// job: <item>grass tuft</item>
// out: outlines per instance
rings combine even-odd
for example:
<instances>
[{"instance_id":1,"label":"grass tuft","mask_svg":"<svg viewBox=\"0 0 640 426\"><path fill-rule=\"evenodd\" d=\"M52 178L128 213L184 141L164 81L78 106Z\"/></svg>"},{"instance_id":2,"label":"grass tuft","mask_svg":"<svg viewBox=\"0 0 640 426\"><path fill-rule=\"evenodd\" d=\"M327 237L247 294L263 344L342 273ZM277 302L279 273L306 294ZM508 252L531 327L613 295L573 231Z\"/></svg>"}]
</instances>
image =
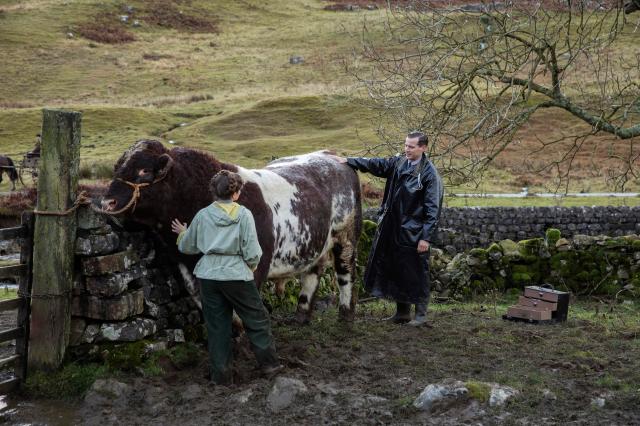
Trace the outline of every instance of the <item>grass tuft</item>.
<instances>
[{"instance_id":1,"label":"grass tuft","mask_svg":"<svg viewBox=\"0 0 640 426\"><path fill-rule=\"evenodd\" d=\"M94 364L88 364L82 365L74 363L66 364L60 371L51 372L37 371L29 375L24 387L25 392L30 396L36 398L61 399L75 399L81 397L90 387L96 379L107 377L107 367L102 365Z\"/></svg>"}]
</instances>

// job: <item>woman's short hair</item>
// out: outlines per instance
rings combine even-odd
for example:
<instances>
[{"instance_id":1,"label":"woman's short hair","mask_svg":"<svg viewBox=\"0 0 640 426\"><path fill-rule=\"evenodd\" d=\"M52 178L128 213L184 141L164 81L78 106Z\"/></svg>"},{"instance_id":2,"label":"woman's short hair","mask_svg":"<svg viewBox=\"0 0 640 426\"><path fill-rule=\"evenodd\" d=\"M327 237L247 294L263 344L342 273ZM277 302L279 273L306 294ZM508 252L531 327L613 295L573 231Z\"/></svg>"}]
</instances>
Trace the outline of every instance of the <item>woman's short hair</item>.
<instances>
[{"instance_id":1,"label":"woman's short hair","mask_svg":"<svg viewBox=\"0 0 640 426\"><path fill-rule=\"evenodd\" d=\"M242 178L236 173L226 170L221 170L210 180L209 189L214 199L223 199L225 200L230 199L233 194L241 190L244 184Z\"/></svg>"}]
</instances>

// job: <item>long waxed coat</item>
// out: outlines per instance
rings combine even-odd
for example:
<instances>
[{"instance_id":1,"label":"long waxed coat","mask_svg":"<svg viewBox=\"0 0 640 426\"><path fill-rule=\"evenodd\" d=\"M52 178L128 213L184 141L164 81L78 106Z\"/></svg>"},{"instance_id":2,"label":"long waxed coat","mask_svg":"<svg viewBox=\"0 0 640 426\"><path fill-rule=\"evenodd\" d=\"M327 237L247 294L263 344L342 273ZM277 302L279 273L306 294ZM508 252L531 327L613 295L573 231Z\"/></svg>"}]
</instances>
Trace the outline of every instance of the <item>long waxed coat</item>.
<instances>
[{"instance_id":1,"label":"long waxed coat","mask_svg":"<svg viewBox=\"0 0 640 426\"><path fill-rule=\"evenodd\" d=\"M423 153L420 163L411 168L405 156L386 158L347 158L347 164L356 169L387 179L378 227L369 256L364 278L365 288L374 296L389 298L402 303L428 303L430 289L429 280L428 252L420 254L416 252L418 243L422 239L432 244L436 236L444 191L441 179L436 169Z\"/></svg>"}]
</instances>

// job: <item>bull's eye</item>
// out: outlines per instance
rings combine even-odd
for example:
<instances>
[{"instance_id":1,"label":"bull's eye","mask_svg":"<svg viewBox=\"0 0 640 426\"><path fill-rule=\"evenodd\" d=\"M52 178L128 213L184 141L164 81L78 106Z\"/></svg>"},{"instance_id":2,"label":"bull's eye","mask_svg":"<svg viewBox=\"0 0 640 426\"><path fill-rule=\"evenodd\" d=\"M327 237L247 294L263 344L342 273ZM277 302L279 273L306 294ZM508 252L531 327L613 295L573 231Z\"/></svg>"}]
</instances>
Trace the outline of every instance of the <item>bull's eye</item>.
<instances>
[{"instance_id":1,"label":"bull's eye","mask_svg":"<svg viewBox=\"0 0 640 426\"><path fill-rule=\"evenodd\" d=\"M149 174L150 172L150 170L148 169L141 169L138 171L138 175L140 176L144 176Z\"/></svg>"}]
</instances>

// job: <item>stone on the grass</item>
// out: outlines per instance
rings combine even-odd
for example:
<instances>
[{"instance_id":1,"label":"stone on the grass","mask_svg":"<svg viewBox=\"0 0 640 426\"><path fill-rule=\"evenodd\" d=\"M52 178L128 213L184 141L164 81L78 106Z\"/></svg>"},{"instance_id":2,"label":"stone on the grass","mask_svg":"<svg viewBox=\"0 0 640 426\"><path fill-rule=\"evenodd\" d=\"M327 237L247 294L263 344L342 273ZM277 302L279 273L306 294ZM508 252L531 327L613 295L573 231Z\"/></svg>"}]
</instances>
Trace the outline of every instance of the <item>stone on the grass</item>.
<instances>
[{"instance_id":1,"label":"stone on the grass","mask_svg":"<svg viewBox=\"0 0 640 426\"><path fill-rule=\"evenodd\" d=\"M493 407L503 405L510 398L518 394L519 391L511 387L494 383L474 382L477 387L484 388L489 391L488 398L482 398L478 401L475 401L473 393L469 389L470 385L460 381L452 379L447 379L442 382L435 384L429 384L414 401L413 405L417 408L426 411L432 410L436 404L440 405L442 404L446 405L459 403L470 404L474 404L488 402L489 406Z\"/></svg>"},{"instance_id":2,"label":"stone on the grass","mask_svg":"<svg viewBox=\"0 0 640 426\"><path fill-rule=\"evenodd\" d=\"M469 392L462 381L458 381L449 380L438 384L429 384L413 402L414 407L429 412L435 403L448 399L455 400L462 398L467 398Z\"/></svg>"},{"instance_id":3,"label":"stone on the grass","mask_svg":"<svg viewBox=\"0 0 640 426\"><path fill-rule=\"evenodd\" d=\"M276 379L273 387L267 398L267 405L272 412L278 412L290 406L298 394L305 393L307 392L307 387L303 382L297 379L279 376Z\"/></svg>"},{"instance_id":4,"label":"stone on the grass","mask_svg":"<svg viewBox=\"0 0 640 426\"><path fill-rule=\"evenodd\" d=\"M131 386L113 379L98 379L93 384L87 393L84 399L85 404L92 406L96 406L107 405L112 406L125 404L131 392Z\"/></svg>"},{"instance_id":5,"label":"stone on the grass","mask_svg":"<svg viewBox=\"0 0 640 426\"><path fill-rule=\"evenodd\" d=\"M231 399L235 402L239 404L243 404L247 403L253 394L253 390L252 388L248 388L232 396Z\"/></svg>"},{"instance_id":6,"label":"stone on the grass","mask_svg":"<svg viewBox=\"0 0 640 426\"><path fill-rule=\"evenodd\" d=\"M491 389L489 400L489 405L492 407L504 405L508 399L518 394L519 391L511 387L497 384L493 383L490 383Z\"/></svg>"},{"instance_id":7,"label":"stone on the grass","mask_svg":"<svg viewBox=\"0 0 640 426\"><path fill-rule=\"evenodd\" d=\"M187 401L191 401L203 396L204 392L201 386L197 384L190 384L182 391L181 396L182 400Z\"/></svg>"}]
</instances>

